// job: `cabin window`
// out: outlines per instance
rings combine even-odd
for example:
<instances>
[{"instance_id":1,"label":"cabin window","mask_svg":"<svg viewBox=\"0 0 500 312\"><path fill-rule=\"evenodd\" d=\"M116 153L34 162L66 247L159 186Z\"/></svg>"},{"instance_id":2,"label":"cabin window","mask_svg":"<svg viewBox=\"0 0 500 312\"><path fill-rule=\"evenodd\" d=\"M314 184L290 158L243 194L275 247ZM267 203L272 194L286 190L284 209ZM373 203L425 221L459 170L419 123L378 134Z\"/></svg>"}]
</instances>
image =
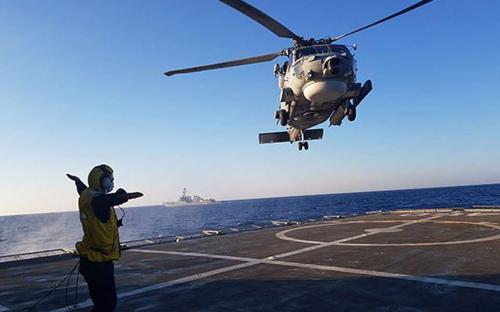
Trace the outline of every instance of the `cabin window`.
<instances>
[{"instance_id":1,"label":"cabin window","mask_svg":"<svg viewBox=\"0 0 500 312\"><path fill-rule=\"evenodd\" d=\"M321 54L330 53L329 47L325 45L320 45L322 46L315 46L315 49L318 54Z\"/></svg>"},{"instance_id":2,"label":"cabin window","mask_svg":"<svg viewBox=\"0 0 500 312\"><path fill-rule=\"evenodd\" d=\"M329 45L330 49L332 52L341 54L342 53L346 53L347 56L350 56L350 51L345 46L339 45Z\"/></svg>"},{"instance_id":3,"label":"cabin window","mask_svg":"<svg viewBox=\"0 0 500 312\"><path fill-rule=\"evenodd\" d=\"M296 60L304 56L311 55L311 54L315 54L315 52L314 48L310 47L305 47L307 48L304 48L296 50L295 59Z\"/></svg>"}]
</instances>

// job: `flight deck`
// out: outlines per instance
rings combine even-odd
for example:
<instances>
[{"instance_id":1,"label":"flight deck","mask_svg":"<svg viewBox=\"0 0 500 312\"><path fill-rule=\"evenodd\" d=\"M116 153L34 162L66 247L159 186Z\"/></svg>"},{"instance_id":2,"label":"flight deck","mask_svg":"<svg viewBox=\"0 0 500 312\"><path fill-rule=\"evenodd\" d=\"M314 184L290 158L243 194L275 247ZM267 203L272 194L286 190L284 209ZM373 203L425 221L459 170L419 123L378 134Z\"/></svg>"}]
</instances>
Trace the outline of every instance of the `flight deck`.
<instances>
[{"instance_id":1,"label":"flight deck","mask_svg":"<svg viewBox=\"0 0 500 312\"><path fill-rule=\"evenodd\" d=\"M121 260L114 263L118 295L118 311L500 311L500 209L454 209L404 210L373 213L351 217L333 217L307 222L278 222L273 227L223 234L214 230L203 237L160 243L152 242L123 251ZM0 311L27 310L65 277L78 261L77 257L61 256L0 263ZM66 283L62 285L37 307L35 311L68 311L67 305L76 303L74 276L66 293ZM76 310L87 311L92 306L85 283L80 276Z\"/></svg>"}]
</instances>

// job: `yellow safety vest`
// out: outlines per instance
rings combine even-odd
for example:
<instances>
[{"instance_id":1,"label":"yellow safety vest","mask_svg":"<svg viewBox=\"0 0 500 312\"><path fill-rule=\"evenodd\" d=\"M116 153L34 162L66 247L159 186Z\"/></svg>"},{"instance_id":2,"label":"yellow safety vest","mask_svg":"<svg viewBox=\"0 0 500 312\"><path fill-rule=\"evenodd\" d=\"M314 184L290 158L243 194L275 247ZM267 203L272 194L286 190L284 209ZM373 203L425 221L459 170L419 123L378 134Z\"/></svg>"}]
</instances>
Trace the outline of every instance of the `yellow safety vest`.
<instances>
[{"instance_id":1,"label":"yellow safety vest","mask_svg":"<svg viewBox=\"0 0 500 312\"><path fill-rule=\"evenodd\" d=\"M113 207L110 207L110 219L105 223L101 222L95 215L91 204L94 197L101 193L92 188L88 188L81 193L79 200L79 205L80 219L84 233L82 241L76 243L76 247L80 256L82 256L94 262L100 262L118 260L120 256L119 243L119 236L117 222L117 218Z\"/></svg>"}]
</instances>

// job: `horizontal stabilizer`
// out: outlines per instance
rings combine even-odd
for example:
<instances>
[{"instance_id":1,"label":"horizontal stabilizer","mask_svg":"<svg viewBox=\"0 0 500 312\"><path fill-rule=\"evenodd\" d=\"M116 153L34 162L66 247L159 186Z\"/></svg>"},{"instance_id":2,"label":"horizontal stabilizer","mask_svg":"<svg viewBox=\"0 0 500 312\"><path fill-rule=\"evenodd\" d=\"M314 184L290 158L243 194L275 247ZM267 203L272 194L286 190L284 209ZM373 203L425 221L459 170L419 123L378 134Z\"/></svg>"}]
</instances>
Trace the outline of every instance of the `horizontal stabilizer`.
<instances>
[{"instance_id":1,"label":"horizontal stabilizer","mask_svg":"<svg viewBox=\"0 0 500 312\"><path fill-rule=\"evenodd\" d=\"M286 142L290 142L290 140L288 132L284 131L282 132L264 133L260 133L259 136L259 144L273 143Z\"/></svg>"},{"instance_id":2,"label":"horizontal stabilizer","mask_svg":"<svg viewBox=\"0 0 500 312\"><path fill-rule=\"evenodd\" d=\"M284 131L283 132L263 133L259 133L259 144L273 143L286 142L290 142L290 137L288 132ZM313 129L309 130L304 130L304 140L311 140L322 139L323 135L323 129Z\"/></svg>"},{"instance_id":3,"label":"horizontal stabilizer","mask_svg":"<svg viewBox=\"0 0 500 312\"><path fill-rule=\"evenodd\" d=\"M323 129L312 129L308 130L305 130L304 133L304 140L313 140L322 139L323 135Z\"/></svg>"}]
</instances>

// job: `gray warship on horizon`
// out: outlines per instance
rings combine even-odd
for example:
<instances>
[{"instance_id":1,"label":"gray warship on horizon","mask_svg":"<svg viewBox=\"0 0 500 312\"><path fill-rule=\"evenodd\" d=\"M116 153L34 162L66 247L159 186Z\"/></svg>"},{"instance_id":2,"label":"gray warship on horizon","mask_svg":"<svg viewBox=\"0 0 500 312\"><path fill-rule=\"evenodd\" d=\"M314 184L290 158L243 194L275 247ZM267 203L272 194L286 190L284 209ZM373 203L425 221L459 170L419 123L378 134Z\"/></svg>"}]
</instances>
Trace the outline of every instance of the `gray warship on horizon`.
<instances>
[{"instance_id":1,"label":"gray warship on horizon","mask_svg":"<svg viewBox=\"0 0 500 312\"><path fill-rule=\"evenodd\" d=\"M183 188L182 191L182 196L180 196L178 201L170 202L163 202L164 207L176 207L183 206L198 205L202 205L220 203L214 199L205 199L197 195L193 195L193 196L186 195L187 189L188 188Z\"/></svg>"}]
</instances>

